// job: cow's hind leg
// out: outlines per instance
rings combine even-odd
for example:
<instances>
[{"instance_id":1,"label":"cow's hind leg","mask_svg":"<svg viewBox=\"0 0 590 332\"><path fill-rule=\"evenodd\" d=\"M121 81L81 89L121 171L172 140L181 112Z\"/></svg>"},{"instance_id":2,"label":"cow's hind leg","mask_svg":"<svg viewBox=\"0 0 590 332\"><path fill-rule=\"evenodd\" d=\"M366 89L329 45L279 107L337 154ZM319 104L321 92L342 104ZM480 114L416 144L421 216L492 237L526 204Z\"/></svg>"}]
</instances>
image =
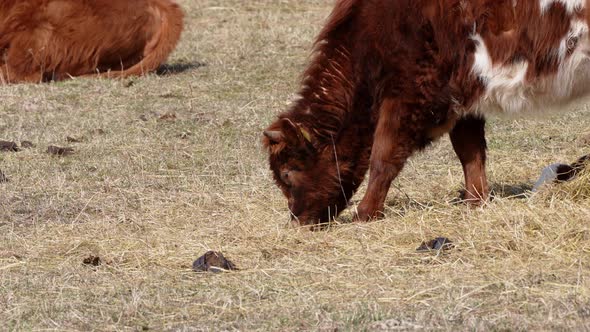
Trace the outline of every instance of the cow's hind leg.
<instances>
[{"instance_id":1,"label":"cow's hind leg","mask_svg":"<svg viewBox=\"0 0 590 332\"><path fill-rule=\"evenodd\" d=\"M355 220L360 221L367 221L374 218L382 217L384 208L384 203L389 189L392 182L397 176L402 169L406 161L419 146L416 137L415 132L403 119L409 114L404 106L394 100L387 99L381 105L373 142L370 160L370 173L368 187L366 193L358 207Z\"/></svg>"},{"instance_id":2,"label":"cow's hind leg","mask_svg":"<svg viewBox=\"0 0 590 332\"><path fill-rule=\"evenodd\" d=\"M461 162L463 168L465 180L465 194L464 198L468 203L476 205L480 204L488 198L489 192L485 171L486 153L485 126L485 120L480 117L469 115L460 119L450 133L451 140L454 150Z\"/></svg>"}]
</instances>

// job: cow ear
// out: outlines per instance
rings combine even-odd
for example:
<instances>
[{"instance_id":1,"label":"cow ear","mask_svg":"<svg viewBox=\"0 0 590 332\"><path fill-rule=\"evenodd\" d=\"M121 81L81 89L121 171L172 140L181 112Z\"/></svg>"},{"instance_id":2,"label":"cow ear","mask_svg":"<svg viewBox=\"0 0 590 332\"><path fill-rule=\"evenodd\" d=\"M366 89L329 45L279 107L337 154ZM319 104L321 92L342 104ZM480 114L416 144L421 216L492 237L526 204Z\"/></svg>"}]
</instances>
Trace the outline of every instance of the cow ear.
<instances>
[{"instance_id":1,"label":"cow ear","mask_svg":"<svg viewBox=\"0 0 590 332\"><path fill-rule=\"evenodd\" d=\"M276 121L268 128L263 132L266 144L269 145L273 145L285 142L288 143L290 137L288 135L293 131L289 127L289 123L290 121L283 118Z\"/></svg>"},{"instance_id":2,"label":"cow ear","mask_svg":"<svg viewBox=\"0 0 590 332\"><path fill-rule=\"evenodd\" d=\"M287 118L282 118L268 129L263 132L263 133L267 140L268 144L272 145L284 142L289 146L295 148L303 147L308 143L312 143L312 138L309 132L305 129Z\"/></svg>"},{"instance_id":3,"label":"cow ear","mask_svg":"<svg viewBox=\"0 0 590 332\"><path fill-rule=\"evenodd\" d=\"M264 136L268 139L269 144L274 145L272 144L277 144L283 141L284 141L284 137L281 131L275 130L266 130L263 132Z\"/></svg>"},{"instance_id":4,"label":"cow ear","mask_svg":"<svg viewBox=\"0 0 590 332\"><path fill-rule=\"evenodd\" d=\"M302 141L302 136L301 138L299 126L292 121L286 118L282 118L280 122L281 133L285 141L289 146L296 147L300 146L303 142Z\"/></svg>"}]
</instances>

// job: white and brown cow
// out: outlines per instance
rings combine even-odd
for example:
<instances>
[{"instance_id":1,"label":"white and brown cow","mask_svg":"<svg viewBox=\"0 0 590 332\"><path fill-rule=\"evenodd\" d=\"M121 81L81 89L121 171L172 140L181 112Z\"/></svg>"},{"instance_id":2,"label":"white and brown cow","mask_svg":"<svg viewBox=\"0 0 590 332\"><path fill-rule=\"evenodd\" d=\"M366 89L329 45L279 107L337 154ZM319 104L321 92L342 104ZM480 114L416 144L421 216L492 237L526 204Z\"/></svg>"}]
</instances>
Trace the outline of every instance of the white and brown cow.
<instances>
[{"instance_id":1,"label":"white and brown cow","mask_svg":"<svg viewBox=\"0 0 590 332\"><path fill-rule=\"evenodd\" d=\"M455 151L463 165L467 200L477 204L489 196L485 170L486 143L484 135L485 116L490 113L530 113L561 108L570 102L590 92L590 42L589 38L590 0L339 0L317 40L312 61L305 72L299 99L264 132L263 142L268 150L270 164L276 182L287 198L293 218L304 225L327 221L343 210L363 179L367 170L371 169L367 192L358 207L357 220L367 220L382 215L386 195L392 181L399 173L408 157L445 133L449 133Z\"/></svg>"}]
</instances>

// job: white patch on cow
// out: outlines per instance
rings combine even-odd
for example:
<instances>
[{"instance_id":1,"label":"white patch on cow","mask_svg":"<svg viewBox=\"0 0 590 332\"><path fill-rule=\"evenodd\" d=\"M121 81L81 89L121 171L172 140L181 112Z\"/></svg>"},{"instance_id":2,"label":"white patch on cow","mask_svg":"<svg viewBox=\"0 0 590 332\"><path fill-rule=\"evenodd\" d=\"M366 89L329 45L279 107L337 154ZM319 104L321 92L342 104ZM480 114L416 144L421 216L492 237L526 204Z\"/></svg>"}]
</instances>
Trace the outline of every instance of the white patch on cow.
<instances>
[{"instance_id":1,"label":"white patch on cow","mask_svg":"<svg viewBox=\"0 0 590 332\"><path fill-rule=\"evenodd\" d=\"M485 88L484 94L474 107L477 111L485 113L492 111L510 114L536 112L560 108L579 98L590 94L590 46L588 26L583 20L573 20L570 25L570 29L551 56L555 57L559 64L559 68L555 73L536 78L526 77L529 66L528 61L521 61L509 64L493 64L484 41L478 34L472 37L477 43L472 71L482 82Z\"/></svg>"},{"instance_id":2,"label":"white patch on cow","mask_svg":"<svg viewBox=\"0 0 590 332\"><path fill-rule=\"evenodd\" d=\"M557 55L559 59L560 63L564 61L568 52L576 47L581 37L588 33L588 27L586 23L580 20L574 20L570 23L570 27L567 36L563 38L557 51Z\"/></svg>"},{"instance_id":3,"label":"white patch on cow","mask_svg":"<svg viewBox=\"0 0 590 332\"><path fill-rule=\"evenodd\" d=\"M552 81L553 91L557 93L556 97L561 98L575 97L586 94L590 86L586 85L590 82L590 74L589 70L590 66L589 54L590 50L589 31L588 25L584 21L578 20L571 21L569 32L562 40L559 47L559 53L560 66L557 74ZM567 57L568 51L572 53Z\"/></svg>"},{"instance_id":4,"label":"white patch on cow","mask_svg":"<svg viewBox=\"0 0 590 332\"><path fill-rule=\"evenodd\" d=\"M526 107L527 99L525 95L526 91L526 75L528 68L528 62L524 61L518 62L512 64L499 66L494 66L486 45L480 35L475 35L473 38L477 44L476 50L474 57L473 71L480 79L485 87L485 93L477 108L481 110L485 108L493 108L510 113L517 112Z\"/></svg>"},{"instance_id":5,"label":"white patch on cow","mask_svg":"<svg viewBox=\"0 0 590 332\"><path fill-rule=\"evenodd\" d=\"M560 3L565 7L567 12L570 14L574 13L574 12L582 10L585 6L586 0L540 0L540 4L541 12L542 14L546 12L553 4L554 3Z\"/></svg>"}]
</instances>

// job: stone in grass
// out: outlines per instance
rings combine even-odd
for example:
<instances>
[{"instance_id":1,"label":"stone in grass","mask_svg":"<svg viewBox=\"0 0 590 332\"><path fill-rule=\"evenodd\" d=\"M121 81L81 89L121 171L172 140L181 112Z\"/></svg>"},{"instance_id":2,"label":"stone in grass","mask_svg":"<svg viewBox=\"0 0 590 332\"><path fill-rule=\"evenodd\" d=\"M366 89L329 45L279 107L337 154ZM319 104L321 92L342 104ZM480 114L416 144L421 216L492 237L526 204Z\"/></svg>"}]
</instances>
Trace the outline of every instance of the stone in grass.
<instances>
[{"instance_id":1,"label":"stone in grass","mask_svg":"<svg viewBox=\"0 0 590 332\"><path fill-rule=\"evenodd\" d=\"M98 256L91 255L83 259L83 264L92 266L96 267L101 265L102 263L101 258Z\"/></svg>"},{"instance_id":2,"label":"stone in grass","mask_svg":"<svg viewBox=\"0 0 590 332\"><path fill-rule=\"evenodd\" d=\"M21 141L21 148L27 149L32 148L36 147L35 146L31 141L23 140L25 141Z\"/></svg>"},{"instance_id":3,"label":"stone in grass","mask_svg":"<svg viewBox=\"0 0 590 332\"><path fill-rule=\"evenodd\" d=\"M454 246L452 243L452 241L445 237L438 237L434 239L427 242L422 242L422 243L416 250L416 251L421 252L438 251L443 250L449 250L453 248Z\"/></svg>"},{"instance_id":4,"label":"stone in grass","mask_svg":"<svg viewBox=\"0 0 590 332\"><path fill-rule=\"evenodd\" d=\"M217 273L226 271L237 270L236 266L231 261L227 259L219 252L212 251L208 251L202 256L193 262L193 270L197 272L203 272L207 271Z\"/></svg>"},{"instance_id":5,"label":"stone in grass","mask_svg":"<svg viewBox=\"0 0 590 332\"><path fill-rule=\"evenodd\" d=\"M18 152L19 150L18 146L15 142L7 141L0 141L0 151Z\"/></svg>"},{"instance_id":6,"label":"stone in grass","mask_svg":"<svg viewBox=\"0 0 590 332\"><path fill-rule=\"evenodd\" d=\"M47 153L58 156L66 156L74 153L74 149L67 147L66 148L54 146L49 146L47 150Z\"/></svg>"}]
</instances>

